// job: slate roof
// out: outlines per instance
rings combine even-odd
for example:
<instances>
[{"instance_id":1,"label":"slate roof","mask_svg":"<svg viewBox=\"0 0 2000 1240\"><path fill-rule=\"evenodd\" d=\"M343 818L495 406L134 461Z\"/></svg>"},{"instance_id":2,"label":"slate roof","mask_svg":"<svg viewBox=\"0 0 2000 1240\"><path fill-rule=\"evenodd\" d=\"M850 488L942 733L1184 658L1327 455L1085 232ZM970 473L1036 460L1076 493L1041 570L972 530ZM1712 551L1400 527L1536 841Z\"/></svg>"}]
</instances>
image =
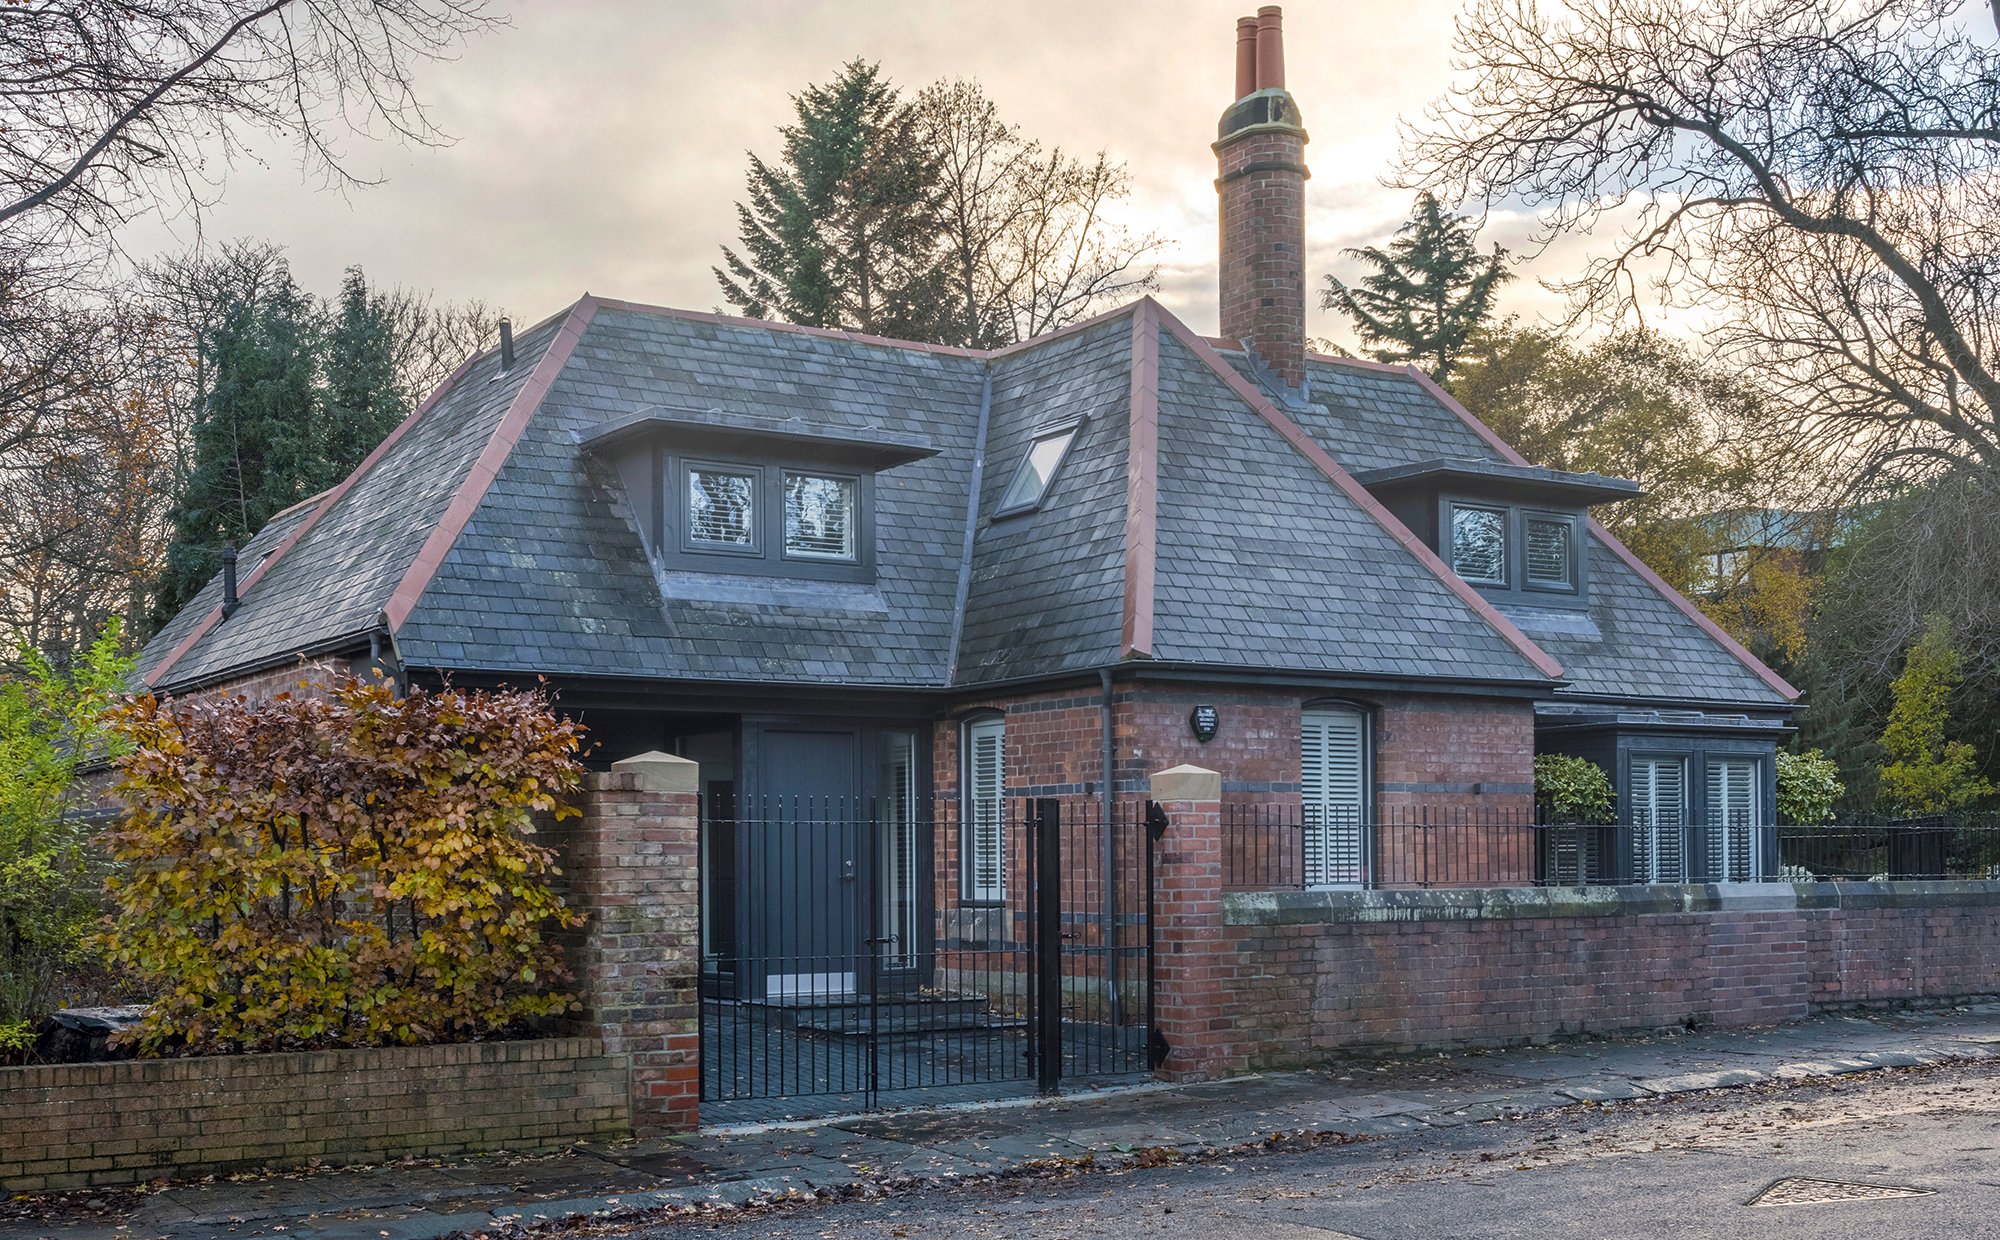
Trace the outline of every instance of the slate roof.
<instances>
[{"instance_id":1,"label":"slate roof","mask_svg":"<svg viewBox=\"0 0 2000 1240\"><path fill-rule=\"evenodd\" d=\"M143 653L140 669L163 689L185 688L388 628L406 666L451 670L646 680L950 689L1084 671L1135 658L1228 668L1552 687L1566 677L1581 691L1764 703L1774 695L1613 556L1592 548L1600 639L1548 638L1538 648L1441 566L1342 472L1450 456L1500 457L1407 375L1314 365L1320 403L1289 421L1150 299L1058 334L993 354L912 345L589 299L521 336L513 368L477 356L343 486L281 515L246 548L243 608L218 623L214 582ZM688 420L795 429L805 443L919 444L875 476L876 570L872 582L812 581L673 570L651 555L621 478L582 440L619 421L667 433ZM1038 430L1073 420L1081 427L1054 485L1034 513L991 518Z\"/></svg>"},{"instance_id":2,"label":"slate roof","mask_svg":"<svg viewBox=\"0 0 2000 1240\"><path fill-rule=\"evenodd\" d=\"M1790 702L1592 533L1588 550L1591 625L1568 631L1527 626L1531 637L1563 665L1568 693L1781 707ZM1315 358L1309 365L1311 400L1293 416L1351 470L1377 470L1442 457L1469 457L1498 462L1508 458L1409 373Z\"/></svg>"}]
</instances>

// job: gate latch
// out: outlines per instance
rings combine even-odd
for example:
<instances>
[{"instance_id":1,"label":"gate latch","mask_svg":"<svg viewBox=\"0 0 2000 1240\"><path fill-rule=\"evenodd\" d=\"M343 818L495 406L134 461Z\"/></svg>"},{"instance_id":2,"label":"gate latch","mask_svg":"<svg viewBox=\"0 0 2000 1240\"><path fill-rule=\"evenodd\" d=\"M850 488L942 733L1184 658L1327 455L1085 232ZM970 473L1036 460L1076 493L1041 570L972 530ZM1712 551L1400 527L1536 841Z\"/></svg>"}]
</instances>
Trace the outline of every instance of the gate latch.
<instances>
[{"instance_id":1,"label":"gate latch","mask_svg":"<svg viewBox=\"0 0 2000 1240\"><path fill-rule=\"evenodd\" d=\"M1146 808L1145 821L1152 838L1157 840L1163 837L1169 824L1169 817L1160 803L1149 801Z\"/></svg>"}]
</instances>

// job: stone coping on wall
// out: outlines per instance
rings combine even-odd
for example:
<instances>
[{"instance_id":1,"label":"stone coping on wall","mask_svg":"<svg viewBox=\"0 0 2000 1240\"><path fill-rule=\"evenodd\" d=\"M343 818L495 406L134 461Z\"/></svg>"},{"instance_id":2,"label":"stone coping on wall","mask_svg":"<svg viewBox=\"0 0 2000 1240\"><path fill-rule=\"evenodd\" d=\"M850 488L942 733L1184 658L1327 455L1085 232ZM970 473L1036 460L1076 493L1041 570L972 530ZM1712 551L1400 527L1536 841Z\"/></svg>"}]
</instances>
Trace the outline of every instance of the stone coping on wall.
<instances>
[{"instance_id":1,"label":"stone coping on wall","mask_svg":"<svg viewBox=\"0 0 2000 1240\"><path fill-rule=\"evenodd\" d=\"M1223 924L1245 926L1433 921L1504 920L1774 911L1968 907L2000 905L2000 881L1888 881L1880 882L1732 883L1588 887L1501 887L1450 889L1335 889L1229 892L1223 898Z\"/></svg>"}]
</instances>

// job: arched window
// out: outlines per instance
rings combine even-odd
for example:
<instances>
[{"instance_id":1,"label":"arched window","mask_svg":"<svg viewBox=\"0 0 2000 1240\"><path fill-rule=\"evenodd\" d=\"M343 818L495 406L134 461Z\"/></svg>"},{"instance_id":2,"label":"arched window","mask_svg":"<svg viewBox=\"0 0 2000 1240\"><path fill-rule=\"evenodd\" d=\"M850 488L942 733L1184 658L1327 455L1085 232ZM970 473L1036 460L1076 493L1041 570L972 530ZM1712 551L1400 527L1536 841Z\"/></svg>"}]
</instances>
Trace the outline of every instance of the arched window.
<instances>
[{"instance_id":1,"label":"arched window","mask_svg":"<svg viewBox=\"0 0 2000 1240\"><path fill-rule=\"evenodd\" d=\"M1370 719L1365 711L1346 705L1312 705L1303 710L1301 724L1301 788L1304 816L1304 868L1308 886L1360 885L1367 880L1373 801Z\"/></svg>"}]
</instances>

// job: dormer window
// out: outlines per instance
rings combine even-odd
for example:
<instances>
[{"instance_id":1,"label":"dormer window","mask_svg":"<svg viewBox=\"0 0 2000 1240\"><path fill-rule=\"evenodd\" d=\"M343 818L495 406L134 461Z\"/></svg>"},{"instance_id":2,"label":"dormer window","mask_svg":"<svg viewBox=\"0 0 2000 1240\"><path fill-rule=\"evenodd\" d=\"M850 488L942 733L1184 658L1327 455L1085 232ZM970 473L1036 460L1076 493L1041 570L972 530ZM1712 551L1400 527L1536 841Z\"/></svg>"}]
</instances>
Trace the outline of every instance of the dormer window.
<instances>
[{"instance_id":1,"label":"dormer window","mask_svg":"<svg viewBox=\"0 0 2000 1240\"><path fill-rule=\"evenodd\" d=\"M788 471L784 472L784 553L788 558L852 563L856 558L859 480L854 477Z\"/></svg>"},{"instance_id":2,"label":"dormer window","mask_svg":"<svg viewBox=\"0 0 2000 1240\"><path fill-rule=\"evenodd\" d=\"M1078 424L1072 423L1064 426L1045 430L1037 434L1003 497L995 516L1003 516L1037 507L1050 487L1077 433Z\"/></svg>"},{"instance_id":3,"label":"dormer window","mask_svg":"<svg viewBox=\"0 0 2000 1240\"><path fill-rule=\"evenodd\" d=\"M1467 582L1505 586L1507 582L1507 509L1453 503L1451 507L1451 552L1454 571Z\"/></svg>"}]
</instances>

